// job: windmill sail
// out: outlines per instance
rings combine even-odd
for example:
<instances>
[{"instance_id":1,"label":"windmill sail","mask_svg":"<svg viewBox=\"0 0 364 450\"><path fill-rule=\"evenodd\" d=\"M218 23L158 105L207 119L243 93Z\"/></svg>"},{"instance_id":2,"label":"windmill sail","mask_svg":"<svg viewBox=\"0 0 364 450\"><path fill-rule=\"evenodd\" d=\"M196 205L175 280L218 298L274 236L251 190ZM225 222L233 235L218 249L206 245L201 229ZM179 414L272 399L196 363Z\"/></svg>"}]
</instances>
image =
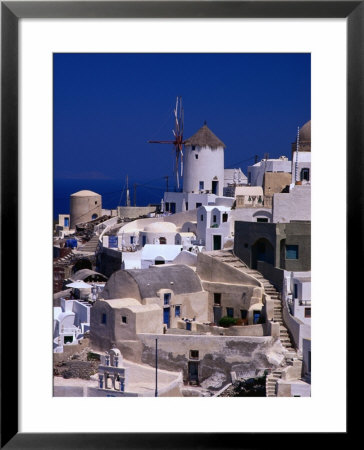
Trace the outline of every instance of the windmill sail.
<instances>
[{"instance_id":1,"label":"windmill sail","mask_svg":"<svg viewBox=\"0 0 364 450\"><path fill-rule=\"evenodd\" d=\"M183 139L184 121L184 112L181 97L177 97L176 101L176 105L174 110L175 126L174 130L172 130L174 137L174 141L147 141L150 143L154 143L173 144L175 151L175 165L174 170L176 178L176 185L179 190L180 186L179 168L180 166L180 176L183 177L183 147L184 143Z\"/></svg>"}]
</instances>

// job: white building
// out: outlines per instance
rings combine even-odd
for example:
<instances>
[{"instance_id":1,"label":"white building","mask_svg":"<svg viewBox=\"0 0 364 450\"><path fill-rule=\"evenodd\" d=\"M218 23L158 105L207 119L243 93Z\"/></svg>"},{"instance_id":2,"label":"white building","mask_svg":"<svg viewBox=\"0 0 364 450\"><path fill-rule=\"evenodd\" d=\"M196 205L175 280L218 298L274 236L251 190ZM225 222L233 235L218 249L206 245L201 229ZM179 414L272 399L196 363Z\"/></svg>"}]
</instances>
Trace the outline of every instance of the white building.
<instances>
[{"instance_id":1,"label":"white building","mask_svg":"<svg viewBox=\"0 0 364 450\"><path fill-rule=\"evenodd\" d=\"M205 125L185 142L184 157L183 192L166 192L164 196L165 211L173 213L195 209L203 205L214 204L217 197L223 196L223 189L225 181L224 166L224 154L225 144Z\"/></svg>"},{"instance_id":2,"label":"white building","mask_svg":"<svg viewBox=\"0 0 364 450\"><path fill-rule=\"evenodd\" d=\"M70 214L59 214L58 217L58 225L56 225L56 233L59 237L63 238L65 236L69 234L70 228Z\"/></svg>"},{"instance_id":3,"label":"white building","mask_svg":"<svg viewBox=\"0 0 364 450\"><path fill-rule=\"evenodd\" d=\"M146 269L152 265L157 265L171 263L183 249L183 246L179 245L155 245L146 244L143 248L141 252L141 269Z\"/></svg>"},{"instance_id":4,"label":"white building","mask_svg":"<svg viewBox=\"0 0 364 450\"><path fill-rule=\"evenodd\" d=\"M283 302L283 314L284 320L294 340L296 346L302 351L303 347L304 341L311 338L311 272L294 272L284 271L284 280L282 296Z\"/></svg>"},{"instance_id":5,"label":"white building","mask_svg":"<svg viewBox=\"0 0 364 450\"><path fill-rule=\"evenodd\" d=\"M84 337L84 333L90 329L90 310L91 306L89 302L78 300L66 300L61 298L61 307L54 307L53 332L53 352L62 353L64 345L76 345Z\"/></svg>"},{"instance_id":6,"label":"white building","mask_svg":"<svg viewBox=\"0 0 364 450\"><path fill-rule=\"evenodd\" d=\"M277 159L264 159L257 163L251 166L248 166L248 184L252 186L263 186L264 180L264 176L265 172L286 172L291 173L292 168L292 164L286 156L281 156Z\"/></svg>"},{"instance_id":7,"label":"white building","mask_svg":"<svg viewBox=\"0 0 364 450\"><path fill-rule=\"evenodd\" d=\"M311 120L306 123L303 126L299 131L299 135L298 146L297 143L297 139L292 145L292 183L300 182L304 184L310 183L311 179Z\"/></svg>"},{"instance_id":8,"label":"white building","mask_svg":"<svg viewBox=\"0 0 364 450\"><path fill-rule=\"evenodd\" d=\"M234 168L232 169L224 169L224 187L228 187L230 185L243 185L247 184L248 180L246 175L242 172L241 168Z\"/></svg>"},{"instance_id":9,"label":"white building","mask_svg":"<svg viewBox=\"0 0 364 450\"><path fill-rule=\"evenodd\" d=\"M279 223L289 222L295 220L311 220L311 188L310 183L306 185L291 185L288 192L273 194L273 222Z\"/></svg>"},{"instance_id":10,"label":"white building","mask_svg":"<svg viewBox=\"0 0 364 450\"><path fill-rule=\"evenodd\" d=\"M205 247L206 251L217 250L222 249L231 236L233 222L229 220L232 209L224 206L201 206L197 211L197 242L201 245Z\"/></svg>"},{"instance_id":11,"label":"white building","mask_svg":"<svg viewBox=\"0 0 364 450\"><path fill-rule=\"evenodd\" d=\"M262 207L264 202L263 189L261 186L240 186L235 189L236 204L236 208L251 207Z\"/></svg>"}]
</instances>

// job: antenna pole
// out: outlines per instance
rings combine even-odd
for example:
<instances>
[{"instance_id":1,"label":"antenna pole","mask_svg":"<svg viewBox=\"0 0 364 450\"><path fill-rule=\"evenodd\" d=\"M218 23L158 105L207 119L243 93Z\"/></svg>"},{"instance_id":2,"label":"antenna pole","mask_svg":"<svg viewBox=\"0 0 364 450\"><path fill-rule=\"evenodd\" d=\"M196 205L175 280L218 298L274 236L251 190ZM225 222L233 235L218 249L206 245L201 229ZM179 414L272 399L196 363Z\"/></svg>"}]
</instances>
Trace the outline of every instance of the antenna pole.
<instances>
[{"instance_id":1,"label":"antenna pole","mask_svg":"<svg viewBox=\"0 0 364 450\"><path fill-rule=\"evenodd\" d=\"M164 178L166 179L166 192L169 192L169 187L168 182L169 176L165 176Z\"/></svg>"},{"instance_id":2,"label":"antenna pole","mask_svg":"<svg viewBox=\"0 0 364 450\"><path fill-rule=\"evenodd\" d=\"M133 186L134 194L134 206L136 206L136 189L137 185L135 182Z\"/></svg>"},{"instance_id":3,"label":"antenna pole","mask_svg":"<svg viewBox=\"0 0 364 450\"><path fill-rule=\"evenodd\" d=\"M126 188L127 186L126 195L126 206L130 206L130 198L128 184L128 174L126 177Z\"/></svg>"}]
</instances>

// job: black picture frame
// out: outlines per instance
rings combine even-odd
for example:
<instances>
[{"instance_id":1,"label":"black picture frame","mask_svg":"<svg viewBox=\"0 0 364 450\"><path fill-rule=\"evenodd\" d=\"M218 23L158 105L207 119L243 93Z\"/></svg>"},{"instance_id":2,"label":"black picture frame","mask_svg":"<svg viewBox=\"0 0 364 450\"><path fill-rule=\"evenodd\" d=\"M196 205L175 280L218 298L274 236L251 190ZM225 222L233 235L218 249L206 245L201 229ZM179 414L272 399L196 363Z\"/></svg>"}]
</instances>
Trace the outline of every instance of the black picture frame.
<instances>
[{"instance_id":1,"label":"black picture frame","mask_svg":"<svg viewBox=\"0 0 364 450\"><path fill-rule=\"evenodd\" d=\"M111 433L106 436L100 433L18 433L18 396L13 389L6 389L10 382L13 387L16 381L14 374L18 373L18 365L16 356L17 342L8 342L7 333L11 325L13 336L18 334L18 324L7 321L7 317L17 317L18 313L18 253L18 243L8 237L18 235L18 45L18 23L21 18L241 18L347 18L347 180L347 287L358 281L362 264L357 264L355 258L350 258L354 247L362 256L363 204L363 183L360 178L363 167L364 120L364 1L239 1L53 1L1 1L1 229L1 370L11 359L12 363L11 372L1 371L1 448L12 449L112 449L212 448L260 448L264 445L285 445L280 434L234 433L171 433ZM289 444L295 448L312 444L312 436L305 432ZM347 444L350 428L349 419L347 432L334 434L337 445ZM320 439L327 444L327 434L315 433L315 445Z\"/></svg>"}]
</instances>

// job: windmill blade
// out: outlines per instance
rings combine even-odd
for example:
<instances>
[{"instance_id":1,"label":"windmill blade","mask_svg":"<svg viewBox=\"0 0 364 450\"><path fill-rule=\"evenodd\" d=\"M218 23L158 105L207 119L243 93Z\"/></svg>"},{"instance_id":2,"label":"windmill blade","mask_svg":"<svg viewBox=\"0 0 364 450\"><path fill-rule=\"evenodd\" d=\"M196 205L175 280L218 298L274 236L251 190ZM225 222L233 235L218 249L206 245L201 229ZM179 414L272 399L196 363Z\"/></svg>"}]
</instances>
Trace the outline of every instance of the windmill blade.
<instances>
[{"instance_id":1,"label":"windmill blade","mask_svg":"<svg viewBox=\"0 0 364 450\"><path fill-rule=\"evenodd\" d=\"M176 160L175 167L176 179L177 187L179 190L179 182L178 165L179 153L180 152L176 151Z\"/></svg>"},{"instance_id":2,"label":"windmill blade","mask_svg":"<svg viewBox=\"0 0 364 450\"><path fill-rule=\"evenodd\" d=\"M178 118L177 114L178 110L178 98L177 96L176 102L176 106L174 112L175 118L175 122L176 130L178 133Z\"/></svg>"},{"instance_id":3,"label":"windmill blade","mask_svg":"<svg viewBox=\"0 0 364 450\"><path fill-rule=\"evenodd\" d=\"M184 128L184 110L182 106L181 115L181 137L183 136Z\"/></svg>"}]
</instances>

